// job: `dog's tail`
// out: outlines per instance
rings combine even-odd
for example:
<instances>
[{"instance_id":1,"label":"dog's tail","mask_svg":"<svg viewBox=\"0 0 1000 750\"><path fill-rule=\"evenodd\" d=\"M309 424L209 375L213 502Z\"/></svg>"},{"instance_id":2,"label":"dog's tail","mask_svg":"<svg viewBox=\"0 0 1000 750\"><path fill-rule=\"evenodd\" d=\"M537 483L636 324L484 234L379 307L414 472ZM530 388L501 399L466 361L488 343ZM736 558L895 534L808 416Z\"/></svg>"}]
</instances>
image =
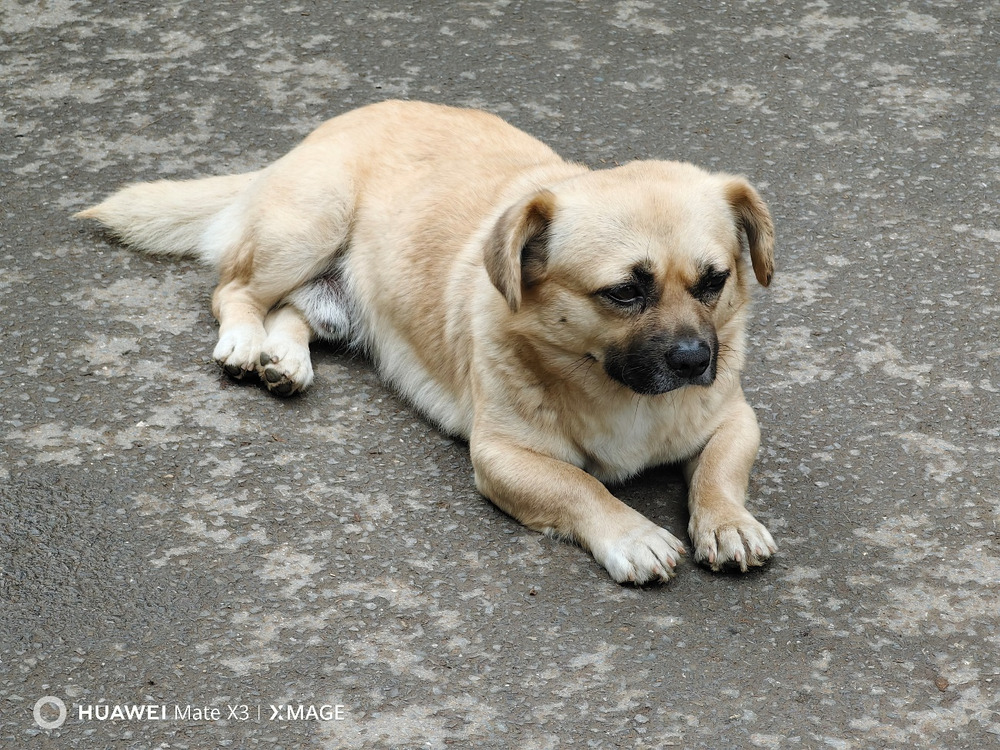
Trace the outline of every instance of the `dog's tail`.
<instances>
[{"instance_id":1,"label":"dog's tail","mask_svg":"<svg viewBox=\"0 0 1000 750\"><path fill-rule=\"evenodd\" d=\"M237 199L253 182L259 172L181 181L164 181L132 184L115 193L99 204L75 214L75 218L98 220L126 244L152 254L181 257L190 255L215 266L219 265L226 250L243 230L243 213Z\"/></svg>"}]
</instances>

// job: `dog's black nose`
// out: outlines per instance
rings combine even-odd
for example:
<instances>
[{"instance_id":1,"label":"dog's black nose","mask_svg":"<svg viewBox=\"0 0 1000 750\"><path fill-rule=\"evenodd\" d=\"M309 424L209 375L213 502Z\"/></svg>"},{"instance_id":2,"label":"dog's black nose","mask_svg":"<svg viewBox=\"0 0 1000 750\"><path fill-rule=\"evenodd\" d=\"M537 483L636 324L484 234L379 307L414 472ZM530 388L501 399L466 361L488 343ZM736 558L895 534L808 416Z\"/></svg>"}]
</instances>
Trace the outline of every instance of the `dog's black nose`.
<instances>
[{"instance_id":1,"label":"dog's black nose","mask_svg":"<svg viewBox=\"0 0 1000 750\"><path fill-rule=\"evenodd\" d=\"M703 340L697 338L681 339L669 349L666 355L667 364L671 370L679 376L688 379L694 379L703 374L710 367L712 356L711 346Z\"/></svg>"}]
</instances>

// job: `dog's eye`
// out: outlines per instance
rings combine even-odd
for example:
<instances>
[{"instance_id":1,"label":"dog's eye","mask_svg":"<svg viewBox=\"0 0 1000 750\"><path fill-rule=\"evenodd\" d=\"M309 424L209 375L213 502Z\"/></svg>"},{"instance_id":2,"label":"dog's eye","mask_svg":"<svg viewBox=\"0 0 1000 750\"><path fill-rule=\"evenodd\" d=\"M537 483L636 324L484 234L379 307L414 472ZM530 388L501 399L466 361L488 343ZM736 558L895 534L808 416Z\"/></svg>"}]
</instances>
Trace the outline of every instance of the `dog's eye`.
<instances>
[{"instance_id":1,"label":"dog's eye","mask_svg":"<svg viewBox=\"0 0 1000 750\"><path fill-rule=\"evenodd\" d=\"M729 269L716 269L712 268L704 271L690 291L695 298L703 302L709 302L719 295L722 291L730 275Z\"/></svg>"},{"instance_id":2,"label":"dog's eye","mask_svg":"<svg viewBox=\"0 0 1000 750\"><path fill-rule=\"evenodd\" d=\"M645 300L645 292L639 284L633 282L629 282L602 290L599 295L619 307L630 308L643 304Z\"/></svg>"}]
</instances>

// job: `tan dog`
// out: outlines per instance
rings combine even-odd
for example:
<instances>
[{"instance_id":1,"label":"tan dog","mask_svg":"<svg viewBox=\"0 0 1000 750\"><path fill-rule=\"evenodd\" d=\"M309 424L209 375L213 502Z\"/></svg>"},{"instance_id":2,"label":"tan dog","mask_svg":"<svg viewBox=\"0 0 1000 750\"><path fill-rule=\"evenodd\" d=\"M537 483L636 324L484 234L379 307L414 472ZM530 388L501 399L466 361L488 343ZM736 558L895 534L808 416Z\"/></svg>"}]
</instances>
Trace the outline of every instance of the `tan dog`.
<instances>
[{"instance_id":1,"label":"tan dog","mask_svg":"<svg viewBox=\"0 0 1000 750\"><path fill-rule=\"evenodd\" d=\"M690 534L697 560L717 569L762 564L776 549L770 534L744 507L748 478L759 444L759 427L740 387L747 302L744 237L757 280L766 287L773 273L773 226L766 206L746 180L677 163L646 160L599 172L562 160L550 148L490 114L419 103L385 102L345 114L325 123L279 161L253 174L132 185L78 216L100 220L125 241L152 253L196 256L218 267L220 279L212 304L221 329L214 357L233 377L255 372L271 390L284 396L307 387L313 379L308 343L316 337L346 342L370 354L383 377L442 429L469 441L477 488L496 505L532 529L572 540L589 550L617 581L646 582L671 578L683 546L675 537L614 497L599 480L623 480L652 465L684 461L689 484Z\"/></svg>"}]
</instances>

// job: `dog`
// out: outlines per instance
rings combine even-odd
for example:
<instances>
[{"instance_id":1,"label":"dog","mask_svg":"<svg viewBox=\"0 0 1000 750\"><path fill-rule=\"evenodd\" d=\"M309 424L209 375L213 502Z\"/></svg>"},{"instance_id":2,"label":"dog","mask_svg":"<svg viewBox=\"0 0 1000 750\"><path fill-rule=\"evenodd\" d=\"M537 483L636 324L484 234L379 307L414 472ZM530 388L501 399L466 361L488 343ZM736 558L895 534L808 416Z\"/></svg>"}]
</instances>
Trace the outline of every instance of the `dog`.
<instances>
[{"instance_id":1,"label":"dog","mask_svg":"<svg viewBox=\"0 0 1000 750\"><path fill-rule=\"evenodd\" d=\"M653 465L682 462L689 492L689 534L695 561L716 570L763 565L777 550L770 533L745 507L748 479L761 440L758 423L742 392L749 259L757 282L768 287L774 271L774 228L767 205L746 179L677 162L646 160L597 171L564 160L546 145L489 113L417 102L385 101L329 119L277 162L250 174L133 184L76 216L101 222L125 243L154 254L198 257L219 270L211 304L220 329L213 357L232 378L258 377L271 392L285 397L308 388L314 379L308 346L315 339L333 340L367 353L385 380L443 431L468 441L477 489L495 505L531 529L572 541L589 551L617 582L669 581L686 549L680 540L613 496L604 483L622 481Z\"/></svg>"}]
</instances>

